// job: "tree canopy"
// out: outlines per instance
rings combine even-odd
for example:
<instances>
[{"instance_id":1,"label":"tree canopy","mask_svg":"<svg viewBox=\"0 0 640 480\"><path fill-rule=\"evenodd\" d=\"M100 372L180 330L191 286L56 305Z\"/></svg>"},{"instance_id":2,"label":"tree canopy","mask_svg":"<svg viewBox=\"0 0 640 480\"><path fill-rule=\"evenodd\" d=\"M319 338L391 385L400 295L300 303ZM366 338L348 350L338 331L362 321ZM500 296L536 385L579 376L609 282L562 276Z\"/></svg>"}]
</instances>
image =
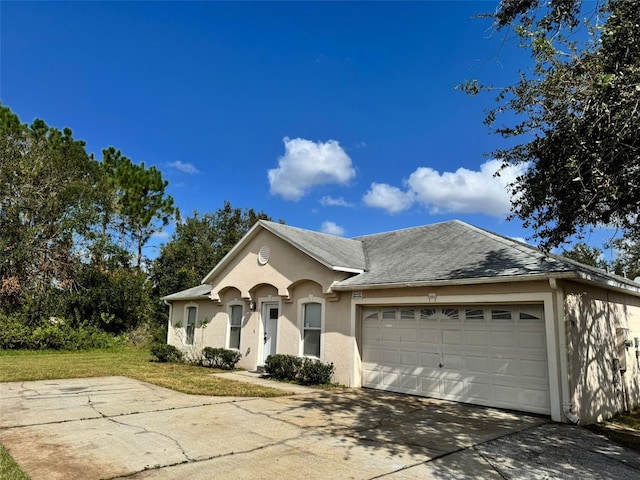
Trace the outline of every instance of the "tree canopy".
<instances>
[{"instance_id":1,"label":"tree canopy","mask_svg":"<svg viewBox=\"0 0 640 480\"><path fill-rule=\"evenodd\" d=\"M197 212L176 225L176 231L168 242L161 247L160 254L153 262L151 270L151 277L158 295L163 296L198 285L204 276L221 260L258 220L272 220L266 213L249 208L244 209L232 207L229 201L225 201L223 207L212 213L206 213L202 215Z\"/></svg>"},{"instance_id":2,"label":"tree canopy","mask_svg":"<svg viewBox=\"0 0 640 480\"><path fill-rule=\"evenodd\" d=\"M153 313L150 282L142 268L142 250L152 233L178 215L172 198L164 193L167 183L157 168L133 163L113 147L105 149L102 163L86 152L84 141L74 139L71 129L59 130L38 119L27 126L7 106L0 106L0 314L18 316L24 324L35 324L51 317L63 317L75 324L92 325L118 334L150 319ZM137 267L130 265L135 258Z\"/></svg>"},{"instance_id":3,"label":"tree canopy","mask_svg":"<svg viewBox=\"0 0 640 480\"><path fill-rule=\"evenodd\" d=\"M513 195L512 217L523 220L524 226L532 229L542 248L548 249L561 245L574 235L579 237L591 228L612 225L628 235L639 235L640 191L640 6L639 0L605 0L598 2L584 2L580 0L559 0L552 2L533 0L503 0L492 16L496 30L516 35L522 48L531 54L534 63L530 70L520 72L520 79L514 84L499 88L470 80L463 87L467 93L476 94L482 91L497 91L496 107L487 112L485 122L493 132L513 141L513 146L496 150L491 155L503 161L503 167L518 166L522 172L510 187Z\"/></svg>"}]
</instances>

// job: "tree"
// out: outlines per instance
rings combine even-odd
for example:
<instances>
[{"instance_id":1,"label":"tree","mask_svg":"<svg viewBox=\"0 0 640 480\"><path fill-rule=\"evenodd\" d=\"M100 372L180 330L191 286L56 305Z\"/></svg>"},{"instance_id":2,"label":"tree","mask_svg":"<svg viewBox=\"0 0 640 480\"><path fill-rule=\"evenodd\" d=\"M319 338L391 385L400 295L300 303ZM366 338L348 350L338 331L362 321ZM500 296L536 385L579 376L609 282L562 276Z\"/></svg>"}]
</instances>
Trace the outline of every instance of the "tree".
<instances>
[{"instance_id":1,"label":"tree","mask_svg":"<svg viewBox=\"0 0 640 480\"><path fill-rule=\"evenodd\" d=\"M154 166L147 168L144 163L135 164L112 146L103 150L102 168L106 174L106 188L111 192L111 200L103 204L103 214L102 231L103 237L107 235L108 226L112 221L116 222L120 238L121 248L125 248L127 235L131 236L136 249L136 265L140 269L142 261L142 251L152 234L160 228L166 226L174 218L179 218L179 212L172 197L166 194L165 190L168 185L168 181L164 180L160 171Z\"/></svg>"},{"instance_id":2,"label":"tree","mask_svg":"<svg viewBox=\"0 0 640 480\"><path fill-rule=\"evenodd\" d=\"M202 279L229 251L249 230L259 219L272 220L267 214L261 211L257 212L251 208L247 209L233 208L229 202L225 201L224 206L215 212L201 215L197 212L192 216L177 224L175 232L169 242L162 246L158 257L153 261L150 274L157 295L161 297L199 284Z\"/></svg>"},{"instance_id":3,"label":"tree","mask_svg":"<svg viewBox=\"0 0 640 480\"><path fill-rule=\"evenodd\" d=\"M563 249L561 255L565 257L584 264L603 269L607 269L609 267L603 257L603 251L598 248L590 246L580 241L569 250Z\"/></svg>"},{"instance_id":4,"label":"tree","mask_svg":"<svg viewBox=\"0 0 640 480\"><path fill-rule=\"evenodd\" d=\"M604 225L617 227L626 233L637 235L640 231L637 219L640 209L640 63L640 0L605 0L593 3L576 0L559 0L542 4L539 0L503 0L493 17L497 30L515 32L522 47L533 56L533 69L528 72L520 72L520 80L513 85L497 88L471 81L462 86L467 93L476 94L481 91L497 91L497 106L488 112L485 121L492 131L520 143L493 152L495 158L502 159L503 167L520 166L523 172L510 187L513 194L512 218L520 218L527 228L531 227L542 248L547 249L560 245L573 235L581 236L589 229ZM512 124L495 126L498 118L503 118ZM583 23L581 15L589 15Z\"/></svg>"},{"instance_id":5,"label":"tree","mask_svg":"<svg viewBox=\"0 0 640 480\"><path fill-rule=\"evenodd\" d=\"M97 217L98 192L95 187L99 177L98 163L86 153L83 141L74 140L71 129L59 130L48 126L41 120L36 120L29 126L21 123L18 117L6 107L0 105L0 250L2 254L0 258L0 308L17 309L23 302L40 303L52 292L62 292L72 287L75 272L80 263L90 230Z\"/></svg>"}]
</instances>

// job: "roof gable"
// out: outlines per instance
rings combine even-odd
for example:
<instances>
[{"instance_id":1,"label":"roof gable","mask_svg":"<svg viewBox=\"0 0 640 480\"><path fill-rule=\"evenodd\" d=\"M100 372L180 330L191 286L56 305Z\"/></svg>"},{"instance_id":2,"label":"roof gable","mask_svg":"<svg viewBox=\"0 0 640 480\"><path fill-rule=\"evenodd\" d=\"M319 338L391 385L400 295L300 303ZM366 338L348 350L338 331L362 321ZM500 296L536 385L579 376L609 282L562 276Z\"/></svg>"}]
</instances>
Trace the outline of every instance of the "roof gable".
<instances>
[{"instance_id":1,"label":"roof gable","mask_svg":"<svg viewBox=\"0 0 640 480\"><path fill-rule=\"evenodd\" d=\"M231 250L205 277L201 283L207 283L232 260L243 247L262 230L266 230L291 245L295 248L332 270L354 273L362 273L366 267L366 261L362 244L360 241L330 235L263 220L259 220Z\"/></svg>"}]
</instances>

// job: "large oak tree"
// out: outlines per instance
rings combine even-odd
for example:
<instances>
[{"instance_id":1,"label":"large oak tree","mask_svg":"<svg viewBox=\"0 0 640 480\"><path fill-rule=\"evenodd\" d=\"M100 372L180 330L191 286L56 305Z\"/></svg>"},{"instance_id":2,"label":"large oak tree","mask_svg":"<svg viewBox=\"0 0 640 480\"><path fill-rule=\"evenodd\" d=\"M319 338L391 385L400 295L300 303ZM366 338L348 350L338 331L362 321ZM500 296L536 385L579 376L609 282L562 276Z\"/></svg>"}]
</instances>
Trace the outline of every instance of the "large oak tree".
<instances>
[{"instance_id":1,"label":"large oak tree","mask_svg":"<svg viewBox=\"0 0 640 480\"><path fill-rule=\"evenodd\" d=\"M604 0L597 2L574 0L556 0L549 2L534 0L503 0L493 15L495 28L508 36L516 35L522 48L531 54L534 63L530 70L520 72L520 81L505 87L493 87L472 80L463 86L468 93L475 94L481 91L497 91L497 106L487 113L486 122L494 132L510 140L512 146L494 151L491 155L502 160L504 166L520 166L522 173L511 186L513 197L512 218L523 219L525 227L531 227L542 248L547 249L561 245L571 237L600 226L614 226L629 236L638 236L640 229L638 218L640 211L640 0Z\"/></svg>"}]
</instances>

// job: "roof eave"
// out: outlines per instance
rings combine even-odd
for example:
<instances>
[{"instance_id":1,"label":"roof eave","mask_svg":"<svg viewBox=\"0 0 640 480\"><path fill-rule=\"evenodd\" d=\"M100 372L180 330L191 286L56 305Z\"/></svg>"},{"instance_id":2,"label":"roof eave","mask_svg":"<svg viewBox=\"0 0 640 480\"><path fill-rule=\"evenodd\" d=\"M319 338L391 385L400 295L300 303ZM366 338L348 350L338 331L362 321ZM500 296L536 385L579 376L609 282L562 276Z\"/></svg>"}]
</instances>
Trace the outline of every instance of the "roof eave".
<instances>
[{"instance_id":1,"label":"roof eave","mask_svg":"<svg viewBox=\"0 0 640 480\"><path fill-rule=\"evenodd\" d=\"M469 285L492 283L521 282L546 280L550 278L566 279L577 278L577 272L559 272L557 273L537 274L513 276L501 276L452 279L445 280L425 281L408 282L386 283L373 284L345 285L337 284L332 287L333 290L338 291L368 290L388 288L406 288L429 287L446 286Z\"/></svg>"}]
</instances>

